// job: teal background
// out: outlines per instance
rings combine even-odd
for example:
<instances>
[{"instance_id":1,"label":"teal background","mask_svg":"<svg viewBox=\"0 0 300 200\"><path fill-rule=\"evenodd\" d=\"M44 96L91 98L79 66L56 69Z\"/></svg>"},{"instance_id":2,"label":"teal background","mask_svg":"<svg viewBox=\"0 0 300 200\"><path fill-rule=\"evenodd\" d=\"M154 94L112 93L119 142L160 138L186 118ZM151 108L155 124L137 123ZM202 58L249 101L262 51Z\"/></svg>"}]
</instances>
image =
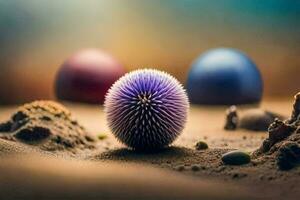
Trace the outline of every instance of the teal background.
<instances>
[{"instance_id":1,"label":"teal background","mask_svg":"<svg viewBox=\"0 0 300 200\"><path fill-rule=\"evenodd\" d=\"M54 98L53 91L53 81L57 70L61 64L68 56L81 49L95 47L110 52L124 64L127 70L143 67L154 67L171 73L184 83L191 63L194 59L207 50L218 47L230 47L239 49L249 55L258 66L262 73L265 84L265 97L276 97L289 96L299 91L300 80L299 76L300 72L300 1L294 0L169 0L77 0L26 0L0 0L0 77L1 81L0 92L0 103L6 103L23 102L39 98Z\"/></svg>"}]
</instances>

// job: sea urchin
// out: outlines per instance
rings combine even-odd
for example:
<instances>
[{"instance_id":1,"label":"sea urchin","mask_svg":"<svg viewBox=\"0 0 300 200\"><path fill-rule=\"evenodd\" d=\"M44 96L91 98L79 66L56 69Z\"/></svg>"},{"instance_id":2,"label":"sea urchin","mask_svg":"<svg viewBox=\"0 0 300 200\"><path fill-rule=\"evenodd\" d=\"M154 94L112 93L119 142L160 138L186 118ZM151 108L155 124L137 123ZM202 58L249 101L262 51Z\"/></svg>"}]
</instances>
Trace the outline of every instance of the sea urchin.
<instances>
[{"instance_id":1,"label":"sea urchin","mask_svg":"<svg viewBox=\"0 0 300 200\"><path fill-rule=\"evenodd\" d=\"M112 132L121 142L134 149L151 151L163 148L167 146L174 141L177 136L182 132L186 121L189 104L186 93L181 84L173 77L167 73L151 69L141 69L126 74L113 84L106 96L104 105L108 124Z\"/></svg>"}]
</instances>

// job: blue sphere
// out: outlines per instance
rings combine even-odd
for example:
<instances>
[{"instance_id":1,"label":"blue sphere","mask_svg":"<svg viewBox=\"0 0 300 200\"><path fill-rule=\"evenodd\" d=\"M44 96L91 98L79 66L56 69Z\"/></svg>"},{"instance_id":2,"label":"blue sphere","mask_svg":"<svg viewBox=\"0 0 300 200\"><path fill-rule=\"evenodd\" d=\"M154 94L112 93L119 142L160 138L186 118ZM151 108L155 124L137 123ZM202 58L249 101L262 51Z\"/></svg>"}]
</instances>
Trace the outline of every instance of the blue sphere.
<instances>
[{"instance_id":1,"label":"blue sphere","mask_svg":"<svg viewBox=\"0 0 300 200\"><path fill-rule=\"evenodd\" d=\"M261 100L263 91L263 82L259 71L255 64L251 60L250 58L243 53L237 50L229 48L219 48L208 51L201 56L193 63L188 76L187 83L187 90L191 103L198 104L223 105L246 104L256 103Z\"/></svg>"}]
</instances>

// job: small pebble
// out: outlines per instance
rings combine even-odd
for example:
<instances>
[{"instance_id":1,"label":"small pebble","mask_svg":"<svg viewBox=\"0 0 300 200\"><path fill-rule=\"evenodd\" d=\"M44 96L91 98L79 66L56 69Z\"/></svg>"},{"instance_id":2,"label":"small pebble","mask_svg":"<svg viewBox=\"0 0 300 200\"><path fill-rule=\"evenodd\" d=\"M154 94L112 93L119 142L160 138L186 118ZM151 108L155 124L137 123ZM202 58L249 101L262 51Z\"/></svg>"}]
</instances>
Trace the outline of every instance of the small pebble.
<instances>
[{"instance_id":1,"label":"small pebble","mask_svg":"<svg viewBox=\"0 0 300 200\"><path fill-rule=\"evenodd\" d=\"M225 154L222 155L222 160L224 164L233 165L240 165L249 163L251 159L249 154L242 151L236 150L225 153Z\"/></svg>"},{"instance_id":2,"label":"small pebble","mask_svg":"<svg viewBox=\"0 0 300 200\"><path fill-rule=\"evenodd\" d=\"M101 133L97 136L99 140L103 140L107 138L107 135L103 133Z\"/></svg>"},{"instance_id":3,"label":"small pebble","mask_svg":"<svg viewBox=\"0 0 300 200\"><path fill-rule=\"evenodd\" d=\"M281 119L282 119L286 118L278 114L267 111L260 109L250 109L246 111L245 111L239 121L239 128L242 128L247 130L256 131L267 131L270 125L276 118Z\"/></svg>"},{"instance_id":4,"label":"small pebble","mask_svg":"<svg viewBox=\"0 0 300 200\"><path fill-rule=\"evenodd\" d=\"M238 173L234 173L232 176L232 178L238 178Z\"/></svg>"},{"instance_id":5,"label":"small pebble","mask_svg":"<svg viewBox=\"0 0 300 200\"><path fill-rule=\"evenodd\" d=\"M195 146L196 150L201 150L208 149L208 147L207 143L206 143L203 141L199 141Z\"/></svg>"},{"instance_id":6,"label":"small pebble","mask_svg":"<svg viewBox=\"0 0 300 200\"><path fill-rule=\"evenodd\" d=\"M233 130L237 129L238 123L238 119L237 110L236 106L232 105L234 106L230 106L226 111L226 123L224 127L225 130Z\"/></svg>"},{"instance_id":7,"label":"small pebble","mask_svg":"<svg viewBox=\"0 0 300 200\"><path fill-rule=\"evenodd\" d=\"M199 171L200 170L200 166L198 165L192 165L191 170L194 171Z\"/></svg>"},{"instance_id":8,"label":"small pebble","mask_svg":"<svg viewBox=\"0 0 300 200\"><path fill-rule=\"evenodd\" d=\"M286 143L282 144L278 151L276 158L276 162L280 170L289 170L295 167L300 165L300 146L298 143L289 141L290 142L284 142Z\"/></svg>"},{"instance_id":9,"label":"small pebble","mask_svg":"<svg viewBox=\"0 0 300 200\"><path fill-rule=\"evenodd\" d=\"M247 175L248 174L240 173L234 173L232 176L233 179L242 178L246 177Z\"/></svg>"},{"instance_id":10,"label":"small pebble","mask_svg":"<svg viewBox=\"0 0 300 200\"><path fill-rule=\"evenodd\" d=\"M183 165L179 165L174 168L178 171L182 171L185 170L185 166Z\"/></svg>"}]
</instances>

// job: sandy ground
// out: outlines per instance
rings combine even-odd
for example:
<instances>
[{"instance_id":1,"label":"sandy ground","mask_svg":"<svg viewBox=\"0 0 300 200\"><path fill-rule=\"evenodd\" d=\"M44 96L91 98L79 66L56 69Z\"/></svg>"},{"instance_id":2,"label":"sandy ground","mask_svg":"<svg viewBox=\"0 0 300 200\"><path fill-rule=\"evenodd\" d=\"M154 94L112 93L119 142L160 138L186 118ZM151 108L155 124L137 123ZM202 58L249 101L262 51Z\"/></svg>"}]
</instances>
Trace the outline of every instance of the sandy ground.
<instances>
[{"instance_id":1,"label":"sandy ground","mask_svg":"<svg viewBox=\"0 0 300 200\"><path fill-rule=\"evenodd\" d=\"M223 131L226 107L211 107L191 106L188 122L184 132L169 149L155 154L148 154L131 151L121 144L110 134L105 121L105 117L102 106L95 106L64 103L78 120L82 124L94 135L107 134L107 138L98 142L96 149L76 155L71 155L63 152L59 153L43 152L32 146L0 140L0 198L11 199L41 197L50 199L65 198L91 199L95 198L114 199L238 199L298 199L300 195L300 172L299 168L286 172L278 171L274 163L262 163L258 160L253 161L249 164L241 166L224 166L220 159L221 155L231 149L239 149L251 152L259 147L263 139L267 137L267 132L254 132L242 130L232 131ZM262 103L261 107L287 116L291 114L293 98L289 100L269 100ZM0 121L7 120L16 107L0 107ZM208 150L199 151L195 150L194 145L199 140L205 141L209 146ZM239 109L248 109L247 105Z\"/></svg>"},{"instance_id":2,"label":"sandy ground","mask_svg":"<svg viewBox=\"0 0 300 200\"><path fill-rule=\"evenodd\" d=\"M0 157L0 199L221 199L251 199L251 194L247 189L231 184L225 184L219 181L214 181L207 179L195 179L166 170L159 169L143 165L118 163L118 162L86 161L48 154L46 155L38 151L8 142L0 141L1 146L6 146L6 155ZM18 146L17 154L12 153ZM214 192L217 188L218 194ZM22 157L20 154L22 150Z\"/></svg>"}]
</instances>

